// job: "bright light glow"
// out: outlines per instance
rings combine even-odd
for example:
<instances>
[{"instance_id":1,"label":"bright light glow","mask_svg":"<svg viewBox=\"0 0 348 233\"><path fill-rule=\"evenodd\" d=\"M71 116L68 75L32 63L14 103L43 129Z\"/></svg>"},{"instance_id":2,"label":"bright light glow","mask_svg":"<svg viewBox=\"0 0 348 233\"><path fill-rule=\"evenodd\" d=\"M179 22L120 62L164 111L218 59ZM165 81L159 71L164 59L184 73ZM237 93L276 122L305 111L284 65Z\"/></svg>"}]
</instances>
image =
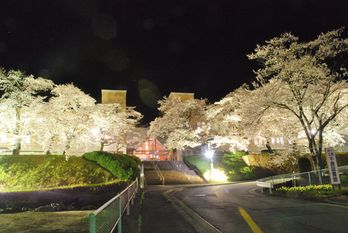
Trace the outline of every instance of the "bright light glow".
<instances>
[{"instance_id":1,"label":"bright light glow","mask_svg":"<svg viewBox=\"0 0 348 233\"><path fill-rule=\"evenodd\" d=\"M212 158L214 154L214 150L207 150L205 153L205 155L206 157L211 159Z\"/></svg>"},{"instance_id":2,"label":"bright light glow","mask_svg":"<svg viewBox=\"0 0 348 233\"><path fill-rule=\"evenodd\" d=\"M99 133L99 129L98 128L95 128L91 129L91 132L93 136L97 136Z\"/></svg>"},{"instance_id":3,"label":"bright light glow","mask_svg":"<svg viewBox=\"0 0 348 233\"><path fill-rule=\"evenodd\" d=\"M7 137L8 136L4 133L2 133L0 137L0 139L2 143L6 143Z\"/></svg>"},{"instance_id":4,"label":"bright light glow","mask_svg":"<svg viewBox=\"0 0 348 233\"><path fill-rule=\"evenodd\" d=\"M311 135L312 135L316 134L317 130L315 129L311 129L310 133L311 131Z\"/></svg>"},{"instance_id":5,"label":"bright light glow","mask_svg":"<svg viewBox=\"0 0 348 233\"><path fill-rule=\"evenodd\" d=\"M210 170L209 170L204 173L204 178L211 181L216 182L226 182L228 178L227 177L224 172L218 169L213 169L213 171L211 175L211 180L210 177Z\"/></svg>"},{"instance_id":6,"label":"bright light glow","mask_svg":"<svg viewBox=\"0 0 348 233\"><path fill-rule=\"evenodd\" d=\"M274 144L275 142L275 138L271 138L271 143Z\"/></svg>"},{"instance_id":7,"label":"bright light glow","mask_svg":"<svg viewBox=\"0 0 348 233\"><path fill-rule=\"evenodd\" d=\"M283 144L284 144L284 138L282 137L280 137L280 143Z\"/></svg>"},{"instance_id":8,"label":"bright light glow","mask_svg":"<svg viewBox=\"0 0 348 233\"><path fill-rule=\"evenodd\" d=\"M23 139L23 142L27 144L30 144L31 142L31 140L30 135L26 135Z\"/></svg>"}]
</instances>

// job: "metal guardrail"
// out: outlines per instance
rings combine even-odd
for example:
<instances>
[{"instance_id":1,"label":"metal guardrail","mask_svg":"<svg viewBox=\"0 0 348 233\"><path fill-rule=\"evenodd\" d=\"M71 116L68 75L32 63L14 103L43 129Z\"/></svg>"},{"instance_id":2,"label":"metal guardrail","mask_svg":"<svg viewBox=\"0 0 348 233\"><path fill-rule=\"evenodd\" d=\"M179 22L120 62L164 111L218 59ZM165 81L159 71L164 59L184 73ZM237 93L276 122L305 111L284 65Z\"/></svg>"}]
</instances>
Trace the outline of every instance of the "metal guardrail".
<instances>
[{"instance_id":1,"label":"metal guardrail","mask_svg":"<svg viewBox=\"0 0 348 233\"><path fill-rule=\"evenodd\" d=\"M129 186L116 196L107 202L102 206L95 211L89 214L89 233L110 233L114 231L117 225L118 233L122 233L122 217L125 211L128 216L130 213L130 204L133 204L135 196L138 190L138 179L134 180Z\"/></svg>"},{"instance_id":2,"label":"metal guardrail","mask_svg":"<svg viewBox=\"0 0 348 233\"><path fill-rule=\"evenodd\" d=\"M299 173L285 174L268 177L262 179L256 180L256 185L263 188L268 188L271 194L273 188L278 185L284 184L288 182L292 182L292 186L299 186L318 185L320 184L319 177L320 172L322 176L322 184L330 184L330 180L329 173L328 169L321 169L323 170L314 171ZM344 166L338 167L339 174L341 178L341 186L348 186L348 166Z\"/></svg>"},{"instance_id":3,"label":"metal guardrail","mask_svg":"<svg viewBox=\"0 0 348 233\"><path fill-rule=\"evenodd\" d=\"M160 179L160 180L162 183L163 186L165 182L165 179L162 173L157 164L158 163L153 162L153 165L157 174Z\"/></svg>"}]
</instances>

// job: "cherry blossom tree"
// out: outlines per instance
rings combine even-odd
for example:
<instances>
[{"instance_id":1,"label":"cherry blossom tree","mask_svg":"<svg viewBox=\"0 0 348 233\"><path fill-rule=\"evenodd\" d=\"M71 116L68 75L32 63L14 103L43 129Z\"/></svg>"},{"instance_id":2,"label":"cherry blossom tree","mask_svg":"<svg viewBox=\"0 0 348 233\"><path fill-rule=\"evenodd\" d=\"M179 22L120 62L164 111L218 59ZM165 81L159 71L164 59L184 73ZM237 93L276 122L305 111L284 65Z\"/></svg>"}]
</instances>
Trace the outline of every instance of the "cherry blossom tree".
<instances>
[{"instance_id":1,"label":"cherry blossom tree","mask_svg":"<svg viewBox=\"0 0 348 233\"><path fill-rule=\"evenodd\" d=\"M53 106L53 102L45 102L38 104L34 110L34 117L29 126L31 135L35 138L37 143L41 146L45 154L51 154L52 151L57 151L64 146L62 143L60 135L61 133L61 124L64 119L62 116L57 115L57 106Z\"/></svg>"},{"instance_id":2,"label":"cherry blossom tree","mask_svg":"<svg viewBox=\"0 0 348 233\"><path fill-rule=\"evenodd\" d=\"M100 145L100 150L103 151L105 145L115 144L117 151L123 145L128 142L127 135L131 134L135 129L135 128L142 116L139 112L135 111L134 108L128 107L124 111L119 104L97 104L91 114L91 119L92 137L99 141Z\"/></svg>"},{"instance_id":3,"label":"cherry blossom tree","mask_svg":"<svg viewBox=\"0 0 348 233\"><path fill-rule=\"evenodd\" d=\"M307 146L314 158L318 169L323 167L321 154L323 150L324 139L329 140L328 133L333 130L339 134L337 122L341 122L340 117L345 116L348 105L348 91L346 62L348 51L348 40L341 37L343 29L338 29L320 35L314 40L307 42L300 42L298 38L289 32L268 41L263 45L258 45L253 54L248 55L249 59L258 61L261 66L255 73L257 80L253 85L248 99L245 103L244 116L249 112L253 122L259 124L266 124L270 132L275 129L293 134L300 131L305 135Z\"/></svg>"},{"instance_id":4,"label":"cherry blossom tree","mask_svg":"<svg viewBox=\"0 0 348 233\"><path fill-rule=\"evenodd\" d=\"M178 149L180 150L186 147L195 147L202 144L204 140L201 129L199 131L199 125L203 122L205 122L205 110L206 104L205 100L191 99L193 100L182 100L179 98L174 97L166 98L159 101L159 108L158 108L162 115L150 123L150 128L147 134L151 137L159 138L165 140L165 145L168 147Z\"/></svg>"},{"instance_id":5,"label":"cherry blossom tree","mask_svg":"<svg viewBox=\"0 0 348 233\"><path fill-rule=\"evenodd\" d=\"M22 140L28 133L29 123L32 119L31 112L35 107L47 97L46 95L54 86L53 81L42 78L35 78L31 75L27 76L20 71L11 70L6 72L0 69L0 91L2 91L0 102L4 111L5 115L7 115L6 120L2 120L2 124L6 124L6 132L10 134L14 139L13 155L17 155L20 153Z\"/></svg>"},{"instance_id":6,"label":"cherry blossom tree","mask_svg":"<svg viewBox=\"0 0 348 233\"><path fill-rule=\"evenodd\" d=\"M242 107L244 100L248 98L248 92L242 88L238 88L238 89L230 93L219 101L213 104L209 105L206 112L207 118L206 122L202 127L206 132L205 134L212 139L210 143L216 147L224 148L230 151L241 150L247 150L249 142L245 131L241 121L241 117L237 111Z\"/></svg>"},{"instance_id":7,"label":"cherry blossom tree","mask_svg":"<svg viewBox=\"0 0 348 233\"><path fill-rule=\"evenodd\" d=\"M95 104L95 100L91 97L72 84L65 84L63 85L57 85L52 91L53 96L50 100L49 103L52 113L56 113L53 117L52 122L48 122L49 127L51 127L53 134L51 134L51 137L58 135L60 141L63 142L63 155L68 156L69 151L73 143L77 146L81 145L85 143L82 136L85 133L90 130L88 123L90 118L91 112ZM52 125L53 121L56 124Z\"/></svg>"}]
</instances>

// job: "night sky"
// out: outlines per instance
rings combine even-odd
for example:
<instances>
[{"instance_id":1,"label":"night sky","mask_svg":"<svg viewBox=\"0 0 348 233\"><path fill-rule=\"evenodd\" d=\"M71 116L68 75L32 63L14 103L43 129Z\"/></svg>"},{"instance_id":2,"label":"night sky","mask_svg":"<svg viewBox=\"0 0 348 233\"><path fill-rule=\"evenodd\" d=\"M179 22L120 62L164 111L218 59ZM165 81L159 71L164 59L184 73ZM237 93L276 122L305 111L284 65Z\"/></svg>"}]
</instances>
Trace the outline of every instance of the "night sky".
<instances>
[{"instance_id":1,"label":"night sky","mask_svg":"<svg viewBox=\"0 0 348 233\"><path fill-rule=\"evenodd\" d=\"M172 91L183 92L194 92L197 98L207 98L210 103L218 100L245 82L250 82L254 76L252 70L257 66L246 59L246 54L251 53L257 44L285 32L291 32L305 40L312 39L321 32L325 32L342 26L346 26L345 37L348 30L348 1L329 0L325 1L311 0L246 0L242 1L228 0L184 0L180 1L158 0L107 0L101 1L85 0L53 1L46 0L32 1L0 0L0 65L6 69L20 69L27 73L52 79L57 83L73 83L100 102L100 89L124 89L128 91L127 104L134 107L145 115L144 124L158 115L156 101Z\"/></svg>"}]
</instances>

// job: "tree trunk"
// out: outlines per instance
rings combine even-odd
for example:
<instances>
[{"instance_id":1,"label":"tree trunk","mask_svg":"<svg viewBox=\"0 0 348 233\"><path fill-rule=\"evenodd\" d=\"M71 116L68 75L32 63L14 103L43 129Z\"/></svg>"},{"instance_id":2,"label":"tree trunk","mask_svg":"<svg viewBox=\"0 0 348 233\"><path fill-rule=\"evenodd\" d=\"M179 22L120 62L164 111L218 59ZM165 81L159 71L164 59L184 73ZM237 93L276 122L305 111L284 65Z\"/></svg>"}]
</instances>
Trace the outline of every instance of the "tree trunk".
<instances>
[{"instance_id":1,"label":"tree trunk","mask_svg":"<svg viewBox=\"0 0 348 233\"><path fill-rule=\"evenodd\" d=\"M69 149L70 149L71 139L70 137L67 137L67 140L64 151L63 150L63 155L64 155L66 160L68 160L67 154L66 154Z\"/></svg>"},{"instance_id":2,"label":"tree trunk","mask_svg":"<svg viewBox=\"0 0 348 233\"><path fill-rule=\"evenodd\" d=\"M18 155L20 154L21 146L21 129L20 122L21 118L20 111L21 109L18 107L17 106L15 110L16 112L16 120L15 135L17 136L14 147L13 151L13 155Z\"/></svg>"},{"instance_id":3,"label":"tree trunk","mask_svg":"<svg viewBox=\"0 0 348 233\"><path fill-rule=\"evenodd\" d=\"M322 178L322 174L320 170L322 169L322 163L321 152L321 148L322 140L319 140L318 143L320 145L317 145L315 140L315 136L312 136L310 142L309 141L310 147L312 149L310 149L312 156L316 159L314 160L315 162L316 168L319 181L320 186L323 183Z\"/></svg>"},{"instance_id":4,"label":"tree trunk","mask_svg":"<svg viewBox=\"0 0 348 233\"><path fill-rule=\"evenodd\" d=\"M15 144L15 148L13 150L13 155L19 155L21 150L21 139L19 138L17 138Z\"/></svg>"},{"instance_id":5,"label":"tree trunk","mask_svg":"<svg viewBox=\"0 0 348 233\"><path fill-rule=\"evenodd\" d=\"M322 130L320 130L319 133L318 149L318 155L319 153L318 161L318 165L320 169L323 169L324 167L322 157L323 137Z\"/></svg>"},{"instance_id":6,"label":"tree trunk","mask_svg":"<svg viewBox=\"0 0 348 233\"><path fill-rule=\"evenodd\" d=\"M100 151L103 151L104 147L104 144L106 144L102 141L101 140L100 147Z\"/></svg>"}]
</instances>

